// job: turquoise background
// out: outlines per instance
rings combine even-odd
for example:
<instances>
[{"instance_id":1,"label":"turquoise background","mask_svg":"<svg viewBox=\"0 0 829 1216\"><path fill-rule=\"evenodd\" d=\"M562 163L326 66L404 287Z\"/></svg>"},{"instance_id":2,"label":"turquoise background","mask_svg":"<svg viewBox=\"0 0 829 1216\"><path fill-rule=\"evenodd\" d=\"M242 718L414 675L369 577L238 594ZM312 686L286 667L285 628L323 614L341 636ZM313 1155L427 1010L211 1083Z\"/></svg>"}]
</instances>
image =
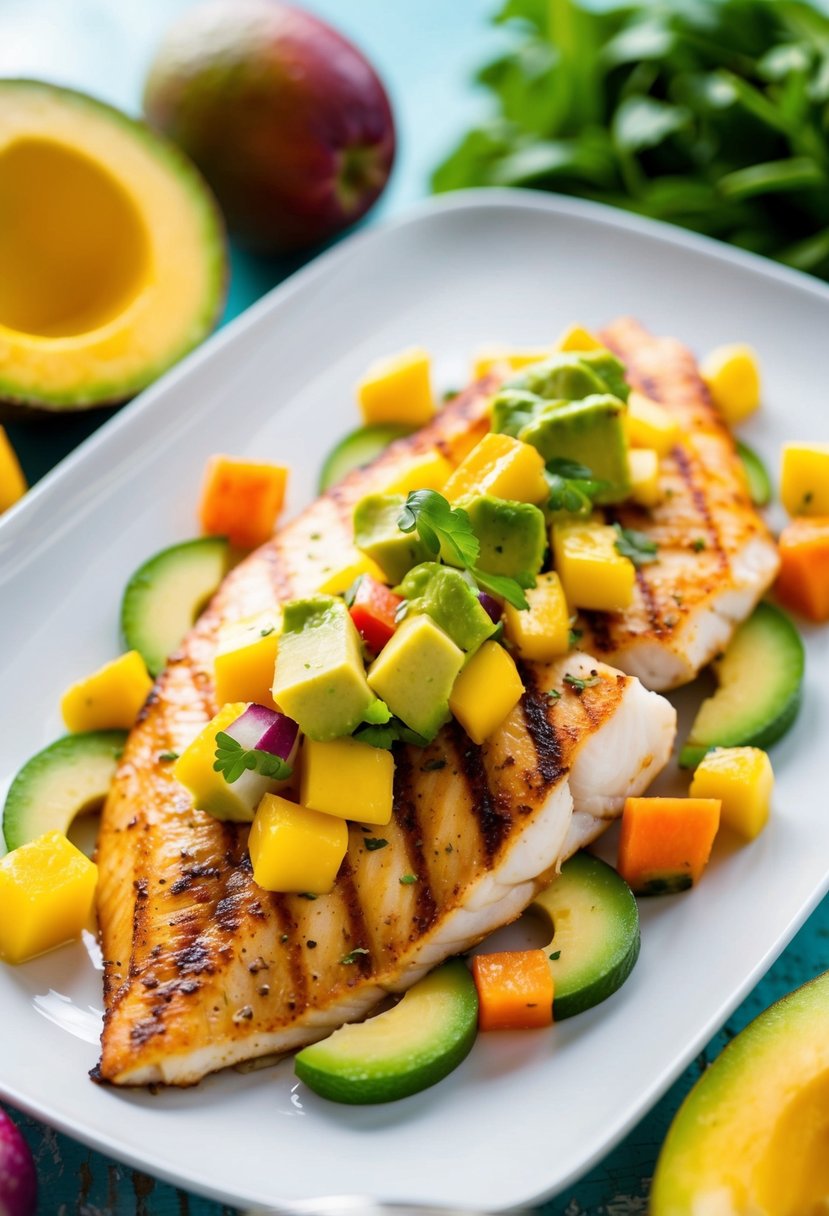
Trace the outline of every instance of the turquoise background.
<instances>
[{"instance_id":1,"label":"turquoise background","mask_svg":"<svg viewBox=\"0 0 829 1216\"><path fill-rule=\"evenodd\" d=\"M315 0L306 6L331 20L363 47L383 74L395 105L399 134L399 155L391 185L368 221L400 211L427 192L430 169L468 124L485 112L486 100L470 81L474 67L504 43L504 34L489 27L490 0ZM190 0L0 0L0 75L40 77L89 91L133 113L139 110L142 81L155 45L167 24ZM774 999L829 967L829 899L821 905L761 983L656 1107L588 1176L542 1209L549 1216L624 1216L646 1212L648 1188L659 1146L674 1112L693 1082L733 1035ZM216 1216L231 1210L182 1193L96 1154L30 1119L19 1119L37 1160L41 1191L41 1216ZM39 478L114 412L98 411L90 415L8 428L31 482ZM256 259L234 249L226 320L237 314L299 265L299 260ZM705 984L705 975L691 977L690 982ZM599 1076L585 1081L600 1086ZM551 1113L557 1096L550 1094Z\"/></svg>"}]
</instances>

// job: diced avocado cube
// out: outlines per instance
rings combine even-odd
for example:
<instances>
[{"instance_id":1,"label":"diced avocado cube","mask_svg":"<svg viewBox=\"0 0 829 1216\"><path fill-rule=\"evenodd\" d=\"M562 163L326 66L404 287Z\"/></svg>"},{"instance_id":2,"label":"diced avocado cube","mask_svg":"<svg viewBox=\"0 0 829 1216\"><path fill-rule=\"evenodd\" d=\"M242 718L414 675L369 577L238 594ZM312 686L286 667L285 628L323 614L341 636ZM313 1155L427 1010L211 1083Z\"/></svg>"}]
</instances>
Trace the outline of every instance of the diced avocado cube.
<instances>
[{"instance_id":1,"label":"diced avocado cube","mask_svg":"<svg viewBox=\"0 0 829 1216\"><path fill-rule=\"evenodd\" d=\"M608 392L626 402L630 391L626 378L626 369L624 364L607 349L603 348L580 353L579 357L584 365L597 375L604 383Z\"/></svg>"},{"instance_id":2,"label":"diced avocado cube","mask_svg":"<svg viewBox=\"0 0 829 1216\"><path fill-rule=\"evenodd\" d=\"M427 613L460 649L468 653L475 651L498 628L481 604L476 589L459 570L433 562L426 562L416 567L408 573L398 589L408 602L407 617Z\"/></svg>"},{"instance_id":3,"label":"diced avocado cube","mask_svg":"<svg viewBox=\"0 0 829 1216\"><path fill-rule=\"evenodd\" d=\"M520 389L537 395L549 401L558 399L577 400L592 395L611 392L625 401L628 393L623 364L607 350L598 350L583 352L562 352L541 363L534 364L510 380L505 387L511 389Z\"/></svg>"},{"instance_id":4,"label":"diced avocado cube","mask_svg":"<svg viewBox=\"0 0 829 1216\"><path fill-rule=\"evenodd\" d=\"M491 495L479 495L468 499L462 504L468 515L474 532L480 543L480 550L477 566L486 572L515 578L522 574L537 574L541 569L547 544L545 517L539 508L531 504L498 498Z\"/></svg>"},{"instance_id":5,"label":"diced avocado cube","mask_svg":"<svg viewBox=\"0 0 829 1216\"><path fill-rule=\"evenodd\" d=\"M402 494L372 494L361 499L354 510L354 533L356 546L375 561L392 584L400 583L412 567L429 560L430 553L416 533L407 534L401 531L397 521L406 502Z\"/></svg>"},{"instance_id":6,"label":"diced avocado cube","mask_svg":"<svg viewBox=\"0 0 829 1216\"><path fill-rule=\"evenodd\" d=\"M372 689L407 726L428 740L434 738L440 728L449 718L449 698L456 678L464 663L464 653L429 615L417 614L406 619L369 669L368 680Z\"/></svg>"},{"instance_id":7,"label":"diced avocado cube","mask_svg":"<svg viewBox=\"0 0 829 1216\"><path fill-rule=\"evenodd\" d=\"M594 479L607 483L606 487L594 496L597 503L611 503L624 500L630 494L630 477L624 428L624 404L616 397L607 394L590 396L563 406L544 409L521 433L521 439L537 448L546 461L562 459L582 464L591 470Z\"/></svg>"},{"instance_id":8,"label":"diced avocado cube","mask_svg":"<svg viewBox=\"0 0 829 1216\"><path fill-rule=\"evenodd\" d=\"M273 696L281 710L296 721L308 737L322 741L350 735L361 722L375 698L366 680L359 636L344 602L331 596L319 596L288 602L284 607L283 629L278 646Z\"/></svg>"},{"instance_id":9,"label":"diced avocado cube","mask_svg":"<svg viewBox=\"0 0 829 1216\"><path fill-rule=\"evenodd\" d=\"M517 438L525 426L533 420L546 403L543 397L523 389L511 388L504 388L494 397L491 408L491 423L493 432L504 434ZM567 404L563 399L560 404Z\"/></svg>"}]
</instances>

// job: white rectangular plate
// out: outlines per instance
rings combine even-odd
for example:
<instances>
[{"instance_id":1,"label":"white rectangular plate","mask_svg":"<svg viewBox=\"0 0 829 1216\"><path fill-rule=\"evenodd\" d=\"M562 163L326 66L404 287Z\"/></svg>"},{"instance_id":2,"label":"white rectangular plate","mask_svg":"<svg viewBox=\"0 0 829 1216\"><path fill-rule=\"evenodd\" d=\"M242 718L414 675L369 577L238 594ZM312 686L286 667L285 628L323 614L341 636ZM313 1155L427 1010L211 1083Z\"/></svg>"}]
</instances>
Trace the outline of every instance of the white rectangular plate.
<instances>
[{"instance_id":1,"label":"white rectangular plate","mask_svg":"<svg viewBox=\"0 0 829 1216\"><path fill-rule=\"evenodd\" d=\"M62 732L56 704L65 686L118 652L118 601L127 576L148 554L196 531L194 509L205 458L218 450L289 463L292 511L311 499L323 454L357 419L350 388L370 358L416 342L433 350L441 385L463 383L470 351L489 342L544 344L574 319L595 327L622 313L633 313L657 332L676 334L699 352L723 341L750 341L763 356L766 409L746 432L776 469L779 444L788 438L829 440L824 386L829 382L829 291L814 281L702 239L586 204L518 192L485 191L433 201L405 220L356 236L279 288L100 430L0 523L0 779L7 782L26 757ZM549 1032L481 1036L467 1062L438 1087L389 1107L354 1109L325 1104L295 1082L290 1061L261 1073L220 1075L187 1092L122 1092L93 1085L85 1074L96 1063L100 985L92 948L70 947L19 969L0 968L0 1092L10 1101L108 1154L226 1202L267 1204L312 1195L358 1193L386 1200L453 1203L497 1209L553 1194L607 1151L662 1092L764 971L828 887L829 819L825 812L825 742L829 725L827 635L812 632L804 709L796 729L773 753L779 779L772 824L754 845L730 853L720 846L702 885L686 896L651 901L644 912L642 957L628 984L608 1003Z\"/></svg>"}]
</instances>

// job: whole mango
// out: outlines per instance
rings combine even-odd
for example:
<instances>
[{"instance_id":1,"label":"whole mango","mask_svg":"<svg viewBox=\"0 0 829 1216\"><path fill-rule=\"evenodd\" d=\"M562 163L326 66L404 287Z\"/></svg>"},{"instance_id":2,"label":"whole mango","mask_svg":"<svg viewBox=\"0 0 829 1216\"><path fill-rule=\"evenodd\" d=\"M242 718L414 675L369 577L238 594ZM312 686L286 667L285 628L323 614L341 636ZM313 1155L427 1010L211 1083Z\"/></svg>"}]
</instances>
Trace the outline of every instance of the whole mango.
<instances>
[{"instance_id":1,"label":"whole mango","mask_svg":"<svg viewBox=\"0 0 829 1216\"><path fill-rule=\"evenodd\" d=\"M145 88L144 107L148 122L179 144L197 164L215 192L231 232L255 251L273 253L299 250L318 243L358 220L381 194L391 170L395 147L394 121L387 94L373 67L356 47L318 17L275 0L212 0L188 10L170 29L153 62Z\"/></svg>"}]
</instances>

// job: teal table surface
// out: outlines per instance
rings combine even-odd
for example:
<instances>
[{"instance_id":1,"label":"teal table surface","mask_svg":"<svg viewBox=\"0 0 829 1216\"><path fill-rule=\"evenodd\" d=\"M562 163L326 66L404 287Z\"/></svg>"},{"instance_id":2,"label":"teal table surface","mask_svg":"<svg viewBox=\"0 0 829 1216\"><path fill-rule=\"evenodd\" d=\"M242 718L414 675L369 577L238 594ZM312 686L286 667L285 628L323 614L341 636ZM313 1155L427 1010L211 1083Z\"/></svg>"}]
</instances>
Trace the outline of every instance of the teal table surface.
<instances>
[{"instance_id":1,"label":"teal table surface","mask_svg":"<svg viewBox=\"0 0 829 1216\"><path fill-rule=\"evenodd\" d=\"M502 44L503 36L487 24L493 5L485 0L314 0L306 5L334 22L363 47L378 66L390 90L398 119L399 156L390 188L367 222L398 212L427 193L429 171L462 130L485 111L485 100L470 81L475 67ZM0 0L0 75L40 77L89 91L131 112L137 112L145 70L164 27L190 0ZM657 1106L585 1178L542 1208L546 1216L621 1216L646 1212L649 1182L664 1133L685 1092L730 1038L774 999L829 967L829 902L825 900L770 971ZM181 1192L106 1158L22 1115L18 1118L35 1156L40 1180L39 1214L46 1216L216 1216L231 1210ZM31 482L39 479L113 412L99 411L37 426L16 425L8 428ZM257 259L233 249L232 276L225 319L231 318L294 270L300 262Z\"/></svg>"}]
</instances>

